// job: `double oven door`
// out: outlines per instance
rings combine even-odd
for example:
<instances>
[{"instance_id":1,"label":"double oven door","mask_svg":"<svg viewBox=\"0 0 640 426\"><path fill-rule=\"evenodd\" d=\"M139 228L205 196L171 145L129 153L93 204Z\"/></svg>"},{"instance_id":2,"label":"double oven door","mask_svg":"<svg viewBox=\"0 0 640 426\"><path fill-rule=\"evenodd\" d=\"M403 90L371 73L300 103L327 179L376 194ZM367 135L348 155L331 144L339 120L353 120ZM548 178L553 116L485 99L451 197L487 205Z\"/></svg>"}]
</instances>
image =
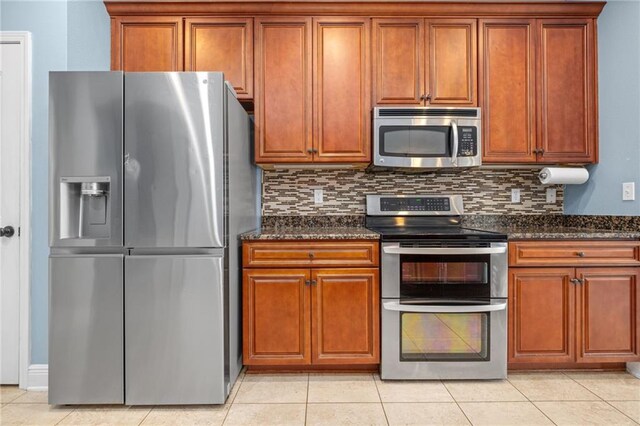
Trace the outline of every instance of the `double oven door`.
<instances>
[{"instance_id":1,"label":"double oven door","mask_svg":"<svg viewBox=\"0 0 640 426\"><path fill-rule=\"evenodd\" d=\"M385 242L382 246L382 344L381 377L385 379L494 379L506 377L507 323L507 244L503 242L483 243L451 243Z\"/></svg>"}]
</instances>

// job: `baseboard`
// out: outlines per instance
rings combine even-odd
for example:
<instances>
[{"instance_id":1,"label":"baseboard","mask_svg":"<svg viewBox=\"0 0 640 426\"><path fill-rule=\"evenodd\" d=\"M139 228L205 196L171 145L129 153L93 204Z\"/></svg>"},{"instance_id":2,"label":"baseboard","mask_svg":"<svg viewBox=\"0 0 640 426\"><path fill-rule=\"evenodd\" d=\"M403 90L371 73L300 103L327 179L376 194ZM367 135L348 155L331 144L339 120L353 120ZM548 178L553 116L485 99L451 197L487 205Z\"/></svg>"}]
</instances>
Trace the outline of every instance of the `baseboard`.
<instances>
[{"instance_id":1,"label":"baseboard","mask_svg":"<svg viewBox=\"0 0 640 426\"><path fill-rule=\"evenodd\" d=\"M30 391L44 391L48 390L48 364L31 364L28 368L27 384L26 388Z\"/></svg>"},{"instance_id":2,"label":"baseboard","mask_svg":"<svg viewBox=\"0 0 640 426\"><path fill-rule=\"evenodd\" d=\"M640 362L629 362L631 363L626 363L626 367L628 372L634 376L638 378L640 378Z\"/></svg>"}]
</instances>

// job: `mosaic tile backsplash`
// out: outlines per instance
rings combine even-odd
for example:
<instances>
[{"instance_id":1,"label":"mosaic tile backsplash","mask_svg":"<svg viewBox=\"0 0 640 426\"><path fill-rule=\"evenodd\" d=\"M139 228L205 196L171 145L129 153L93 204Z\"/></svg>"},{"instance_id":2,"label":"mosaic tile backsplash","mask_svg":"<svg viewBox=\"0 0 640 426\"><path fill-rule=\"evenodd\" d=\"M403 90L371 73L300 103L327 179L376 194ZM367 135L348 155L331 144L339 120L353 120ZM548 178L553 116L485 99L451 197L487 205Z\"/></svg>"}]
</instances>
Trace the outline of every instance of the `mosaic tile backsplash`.
<instances>
[{"instance_id":1,"label":"mosaic tile backsplash","mask_svg":"<svg viewBox=\"0 0 640 426\"><path fill-rule=\"evenodd\" d=\"M541 167L528 169L470 169L421 173L409 173L390 171L367 172L360 170L276 170L264 171L263 180L263 216L298 215L365 215L365 199L367 194L463 194L466 214L563 214L563 195L562 186L557 186L557 199L555 204L546 203L546 187L539 182L537 174ZM324 193L324 202L320 205L314 205L313 192L314 188L322 188ZM519 188L521 192L521 203L511 203L511 188Z\"/></svg>"}]
</instances>

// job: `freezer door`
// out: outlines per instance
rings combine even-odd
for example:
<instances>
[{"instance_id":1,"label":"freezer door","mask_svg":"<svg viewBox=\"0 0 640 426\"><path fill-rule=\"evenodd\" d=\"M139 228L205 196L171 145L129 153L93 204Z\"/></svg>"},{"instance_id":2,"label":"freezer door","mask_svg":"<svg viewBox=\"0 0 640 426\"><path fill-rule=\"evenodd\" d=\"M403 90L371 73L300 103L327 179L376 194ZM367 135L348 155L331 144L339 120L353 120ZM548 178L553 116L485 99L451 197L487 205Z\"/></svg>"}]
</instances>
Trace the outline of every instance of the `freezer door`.
<instances>
[{"instance_id":1,"label":"freezer door","mask_svg":"<svg viewBox=\"0 0 640 426\"><path fill-rule=\"evenodd\" d=\"M223 82L222 73L125 73L125 246L130 247L223 247L223 152L224 131Z\"/></svg>"},{"instance_id":2,"label":"freezer door","mask_svg":"<svg viewBox=\"0 0 640 426\"><path fill-rule=\"evenodd\" d=\"M125 325L126 405L191 404L221 404L225 402L227 388L224 370L224 357L225 351L223 301L223 257L199 256L142 255L127 257L125 261Z\"/></svg>"},{"instance_id":3,"label":"freezer door","mask_svg":"<svg viewBox=\"0 0 640 426\"><path fill-rule=\"evenodd\" d=\"M50 257L49 330L49 404L122 404L124 400L123 295L123 255L56 255Z\"/></svg>"},{"instance_id":4,"label":"freezer door","mask_svg":"<svg viewBox=\"0 0 640 426\"><path fill-rule=\"evenodd\" d=\"M122 212L123 88L123 72L50 72L49 79L49 241L51 247L121 247L123 242Z\"/></svg>"}]
</instances>

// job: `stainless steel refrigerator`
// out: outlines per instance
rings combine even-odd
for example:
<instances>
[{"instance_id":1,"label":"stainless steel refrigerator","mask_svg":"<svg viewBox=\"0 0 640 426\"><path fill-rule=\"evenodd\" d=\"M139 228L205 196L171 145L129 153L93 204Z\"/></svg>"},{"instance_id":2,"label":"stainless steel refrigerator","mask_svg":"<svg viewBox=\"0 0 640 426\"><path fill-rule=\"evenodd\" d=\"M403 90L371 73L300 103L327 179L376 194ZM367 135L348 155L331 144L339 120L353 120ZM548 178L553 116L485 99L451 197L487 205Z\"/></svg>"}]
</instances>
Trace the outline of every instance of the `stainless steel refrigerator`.
<instances>
[{"instance_id":1,"label":"stainless steel refrigerator","mask_svg":"<svg viewBox=\"0 0 640 426\"><path fill-rule=\"evenodd\" d=\"M49 403L54 404L223 404L241 369L240 251L238 234L259 226L260 175L252 162L251 121L220 73L51 72L50 77L50 164Z\"/></svg>"}]
</instances>

